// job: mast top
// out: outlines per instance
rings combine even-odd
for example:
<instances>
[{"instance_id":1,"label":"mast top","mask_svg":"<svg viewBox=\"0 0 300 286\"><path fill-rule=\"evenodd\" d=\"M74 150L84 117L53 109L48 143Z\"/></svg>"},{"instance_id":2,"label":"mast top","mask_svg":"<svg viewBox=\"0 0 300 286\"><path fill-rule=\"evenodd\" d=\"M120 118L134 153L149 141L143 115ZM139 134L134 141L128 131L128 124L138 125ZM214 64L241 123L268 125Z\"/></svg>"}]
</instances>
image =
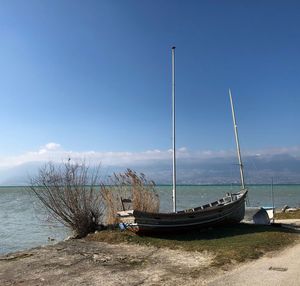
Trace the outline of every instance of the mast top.
<instances>
[{"instance_id":1,"label":"mast top","mask_svg":"<svg viewBox=\"0 0 300 286\"><path fill-rule=\"evenodd\" d=\"M172 49L173 50L177 47L173 46Z\"/></svg>"}]
</instances>

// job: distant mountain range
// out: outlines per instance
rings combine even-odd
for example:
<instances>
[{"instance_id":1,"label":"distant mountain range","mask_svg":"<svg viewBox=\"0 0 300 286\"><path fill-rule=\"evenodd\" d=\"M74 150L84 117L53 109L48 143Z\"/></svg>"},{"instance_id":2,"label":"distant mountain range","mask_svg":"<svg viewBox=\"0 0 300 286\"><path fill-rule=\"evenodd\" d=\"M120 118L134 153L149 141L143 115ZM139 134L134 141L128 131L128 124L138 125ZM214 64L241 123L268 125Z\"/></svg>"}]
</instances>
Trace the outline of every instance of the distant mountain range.
<instances>
[{"instance_id":1,"label":"distant mountain range","mask_svg":"<svg viewBox=\"0 0 300 286\"><path fill-rule=\"evenodd\" d=\"M219 157L203 159L183 158L177 160L177 176L178 184L224 184L239 183L239 169L236 157ZM289 184L295 184L300 183L300 159L287 154L282 154L278 155L264 155L248 156L244 157L244 166L246 181L249 184L257 184L270 183L273 176L274 183ZM158 184L170 184L172 180L172 168L170 160L163 159L159 160L148 160L146 163L140 162L127 163L126 167L121 165L103 165L102 170L102 174L104 178L116 172L122 172L128 168L144 173L148 179L152 179ZM0 185L28 185L30 177L36 176L38 169L45 163L39 162L32 162L13 167L0 169Z\"/></svg>"}]
</instances>

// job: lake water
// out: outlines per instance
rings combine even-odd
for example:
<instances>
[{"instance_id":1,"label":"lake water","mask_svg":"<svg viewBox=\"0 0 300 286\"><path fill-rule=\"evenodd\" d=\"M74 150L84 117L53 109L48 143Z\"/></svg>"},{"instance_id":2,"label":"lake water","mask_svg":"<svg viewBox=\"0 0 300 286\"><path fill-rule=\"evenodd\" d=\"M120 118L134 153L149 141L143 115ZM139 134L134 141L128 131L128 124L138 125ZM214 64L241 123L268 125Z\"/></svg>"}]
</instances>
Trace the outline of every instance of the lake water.
<instances>
[{"instance_id":1,"label":"lake water","mask_svg":"<svg viewBox=\"0 0 300 286\"><path fill-rule=\"evenodd\" d=\"M47 217L44 213L38 206L36 199L24 188L18 187L0 187L0 254L21 250L45 244L54 243L65 238L70 234L66 228L58 224L51 223L47 221ZM207 186L177 186L177 210L195 207L215 200L221 197L228 192L235 192L239 190L239 186L221 185L213 186L211 185ZM300 207L300 185L273 185L274 195L275 207L281 208L285 205L296 207ZM249 197L251 206L272 206L271 195L271 185L253 185L249 187ZM161 204L161 211L170 212L172 208L172 186L158 186L158 190Z\"/></svg>"}]
</instances>

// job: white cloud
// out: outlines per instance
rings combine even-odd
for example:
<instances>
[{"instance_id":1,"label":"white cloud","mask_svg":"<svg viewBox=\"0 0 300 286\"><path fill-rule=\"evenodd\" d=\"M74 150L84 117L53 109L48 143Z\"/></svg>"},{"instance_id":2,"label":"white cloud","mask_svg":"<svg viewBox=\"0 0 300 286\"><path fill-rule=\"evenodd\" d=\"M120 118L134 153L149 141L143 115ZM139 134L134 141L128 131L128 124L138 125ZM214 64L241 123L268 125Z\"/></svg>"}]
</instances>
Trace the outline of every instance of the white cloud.
<instances>
[{"instance_id":1,"label":"white cloud","mask_svg":"<svg viewBox=\"0 0 300 286\"><path fill-rule=\"evenodd\" d=\"M99 164L111 166L113 165L124 166L131 164L146 164L148 163L166 160L171 160L172 156L172 150L161 150L157 149L140 152L106 152L94 151L92 150L80 152L64 150L60 144L52 142L40 147L38 151L32 151L22 154L9 157L0 157L0 167L4 168L13 167L27 163L34 162L45 162L50 161L57 162L61 162L70 158L76 161L84 160L90 164ZM198 159L200 160L212 158L227 158L232 156L236 156L235 150L223 150L215 151L211 150L195 151L190 151L185 147L177 148L177 158L182 159ZM264 156L280 154L288 154L295 157L300 157L300 146L296 146L294 147L286 147L248 151L243 152L244 156Z\"/></svg>"},{"instance_id":2,"label":"white cloud","mask_svg":"<svg viewBox=\"0 0 300 286\"><path fill-rule=\"evenodd\" d=\"M182 147L178 149L178 152L187 152L188 151L186 147Z\"/></svg>"},{"instance_id":3,"label":"white cloud","mask_svg":"<svg viewBox=\"0 0 300 286\"><path fill-rule=\"evenodd\" d=\"M44 154L48 152L49 151L56 151L60 149L61 149L61 145L53 142L51 142L47 144L43 146L42 146L38 152L40 154Z\"/></svg>"}]
</instances>

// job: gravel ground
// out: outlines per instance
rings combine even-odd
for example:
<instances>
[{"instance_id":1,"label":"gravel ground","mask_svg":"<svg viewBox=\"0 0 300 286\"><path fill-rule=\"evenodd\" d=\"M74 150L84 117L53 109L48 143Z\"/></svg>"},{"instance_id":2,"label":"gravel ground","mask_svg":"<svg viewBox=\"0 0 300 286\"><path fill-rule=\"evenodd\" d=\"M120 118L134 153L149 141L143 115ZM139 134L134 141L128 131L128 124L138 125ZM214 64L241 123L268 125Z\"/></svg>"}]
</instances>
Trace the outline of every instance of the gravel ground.
<instances>
[{"instance_id":1,"label":"gravel ground","mask_svg":"<svg viewBox=\"0 0 300 286\"><path fill-rule=\"evenodd\" d=\"M6 286L10 285L27 286L72 286L81 285L86 286L101 285L105 286L116 285L153 285L211 285L242 285L287 286L300 285L300 243L288 248L283 251L269 254L255 261L239 265L231 265L229 271L210 267L214 257L211 253L188 252L179 250L160 249L155 247L125 244L112 245L102 242L96 242L81 240L68 240L57 244L41 247L0 256L0 286ZM289 226L293 225L298 229L299 225L299 221L290 221Z\"/></svg>"},{"instance_id":2,"label":"gravel ground","mask_svg":"<svg viewBox=\"0 0 300 286\"><path fill-rule=\"evenodd\" d=\"M205 283L206 277L210 277L217 274L219 270L210 268L210 264L214 256L207 253L194 253L176 250L160 249L154 247L127 245L128 244L112 245L101 242L94 242L79 240L71 240L53 245L15 253L2 256L0 256L0 286L15 285L28 285L32 286L37 285L73 285L103 285L107 286L114 285L201 285Z\"/></svg>"}]
</instances>

